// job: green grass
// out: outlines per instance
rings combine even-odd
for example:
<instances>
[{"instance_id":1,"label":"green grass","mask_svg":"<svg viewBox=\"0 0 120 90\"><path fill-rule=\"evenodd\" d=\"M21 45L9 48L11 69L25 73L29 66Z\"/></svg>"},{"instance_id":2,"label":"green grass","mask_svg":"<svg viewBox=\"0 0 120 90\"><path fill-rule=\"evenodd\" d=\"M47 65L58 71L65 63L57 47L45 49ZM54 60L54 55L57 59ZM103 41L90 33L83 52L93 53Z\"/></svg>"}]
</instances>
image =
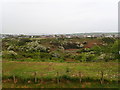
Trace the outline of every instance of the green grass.
<instances>
[{"instance_id":1,"label":"green grass","mask_svg":"<svg viewBox=\"0 0 120 90\"><path fill-rule=\"evenodd\" d=\"M3 84L3 88L7 88L5 87L10 88L118 88L119 87L118 84L112 83L111 84L107 83L101 85L101 84L97 82L89 83L91 82L86 82L79 84L81 83L73 82L69 82L61 83L57 84L52 82L42 82L44 83L33 84L35 83L29 84L23 84L21 83L17 84L11 83L7 83Z\"/></svg>"},{"instance_id":2,"label":"green grass","mask_svg":"<svg viewBox=\"0 0 120 90\"><path fill-rule=\"evenodd\" d=\"M94 82L99 82L99 81L101 77L100 71L103 71L104 73L104 79L109 82L114 81L118 81L118 63L116 62L98 62L80 63L65 63L45 62L26 62L8 61L3 61L3 65L2 63L3 69L2 67L3 71L3 81L8 81L8 79L12 79L13 77L13 75L17 77L15 78L21 79L22 82L23 80L24 82L25 80L26 87L48 87L46 88L53 87L57 87L59 86L55 83L56 77L58 77L59 77L63 79L60 86L63 87L82 87L81 85L77 84L74 83L79 82L79 70L82 74L82 79L84 82L82 83L88 82L92 82L90 85L85 85L86 88L93 87L93 86L97 87L117 87L117 84L114 83L109 84L105 86L106 85L95 84ZM49 83L48 86L39 84L40 83L34 84L27 84L27 81L30 80L34 82L34 72L38 72L37 73L36 77L39 79L43 78L42 79L46 82L44 83ZM25 85L22 85L22 83L19 83L21 81L19 80L18 81L19 84L14 85L13 82L5 82L3 83L3 87L11 87L10 85L13 85L13 88L14 87L24 87ZM67 85L63 82L67 80L70 82L67 86L64 85ZM47 81L54 81L54 83L50 83ZM57 71L60 74L57 76ZM70 70L69 71L69 72L66 71ZM113 85L115 84L115 86Z\"/></svg>"}]
</instances>

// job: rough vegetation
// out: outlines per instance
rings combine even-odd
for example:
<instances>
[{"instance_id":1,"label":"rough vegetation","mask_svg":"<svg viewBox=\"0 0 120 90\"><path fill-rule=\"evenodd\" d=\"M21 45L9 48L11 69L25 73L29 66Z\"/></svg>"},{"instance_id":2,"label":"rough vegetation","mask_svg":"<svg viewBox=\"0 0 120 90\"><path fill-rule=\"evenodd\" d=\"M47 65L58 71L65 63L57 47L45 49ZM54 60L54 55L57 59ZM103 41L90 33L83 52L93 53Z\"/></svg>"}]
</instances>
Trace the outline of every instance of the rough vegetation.
<instances>
[{"instance_id":1,"label":"rough vegetation","mask_svg":"<svg viewBox=\"0 0 120 90\"><path fill-rule=\"evenodd\" d=\"M11 38L6 38L4 39L2 44L3 48L3 58L15 60L29 59L33 59L36 61L51 61L62 61L71 60L71 59L75 61L77 60L81 62L86 62L93 61L91 62L104 61L115 61L119 59L120 57L118 53L119 52L118 47L118 39L110 38L98 38L100 39L94 38L80 38L82 39L76 38L69 38L71 39L66 38L62 39L62 38L41 39L19 38L21 39Z\"/></svg>"},{"instance_id":2,"label":"rough vegetation","mask_svg":"<svg viewBox=\"0 0 120 90\"><path fill-rule=\"evenodd\" d=\"M2 74L3 82L3 87L6 88L6 87L11 88L11 87L16 88L20 87L25 88L56 88L88 88L92 87L100 88L104 87L105 88L118 88L118 75L119 77L118 68L118 61L120 58L119 51L119 43L118 43L120 40L117 38L106 38L100 37L102 38L48 38L44 39L40 38L4 38L2 41L2 49L3 71L3 76Z\"/></svg>"}]
</instances>

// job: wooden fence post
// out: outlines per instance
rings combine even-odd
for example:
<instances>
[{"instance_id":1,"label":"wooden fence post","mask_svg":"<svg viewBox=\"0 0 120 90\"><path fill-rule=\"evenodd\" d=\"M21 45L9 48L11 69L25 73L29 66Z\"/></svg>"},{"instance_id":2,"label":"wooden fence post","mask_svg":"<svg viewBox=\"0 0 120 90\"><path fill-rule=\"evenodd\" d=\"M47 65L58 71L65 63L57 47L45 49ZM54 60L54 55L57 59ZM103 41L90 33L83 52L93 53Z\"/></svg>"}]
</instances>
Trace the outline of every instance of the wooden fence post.
<instances>
[{"instance_id":1,"label":"wooden fence post","mask_svg":"<svg viewBox=\"0 0 120 90\"><path fill-rule=\"evenodd\" d=\"M104 73L105 72L101 71L101 80L100 81L102 85L104 82Z\"/></svg>"},{"instance_id":2,"label":"wooden fence post","mask_svg":"<svg viewBox=\"0 0 120 90\"><path fill-rule=\"evenodd\" d=\"M57 71L57 82L59 85L59 73Z\"/></svg>"},{"instance_id":3,"label":"wooden fence post","mask_svg":"<svg viewBox=\"0 0 120 90\"><path fill-rule=\"evenodd\" d=\"M37 72L34 72L34 77L35 83L37 82L37 78L36 75L37 77Z\"/></svg>"},{"instance_id":4,"label":"wooden fence post","mask_svg":"<svg viewBox=\"0 0 120 90\"><path fill-rule=\"evenodd\" d=\"M43 81L42 77L43 79L43 74L41 74L41 78L40 82L42 83Z\"/></svg>"},{"instance_id":5,"label":"wooden fence post","mask_svg":"<svg viewBox=\"0 0 120 90\"><path fill-rule=\"evenodd\" d=\"M16 79L14 74L13 77L13 82L16 83Z\"/></svg>"},{"instance_id":6,"label":"wooden fence post","mask_svg":"<svg viewBox=\"0 0 120 90\"><path fill-rule=\"evenodd\" d=\"M83 73L79 72L79 76L80 80L79 78L80 84L82 80L82 74Z\"/></svg>"}]
</instances>

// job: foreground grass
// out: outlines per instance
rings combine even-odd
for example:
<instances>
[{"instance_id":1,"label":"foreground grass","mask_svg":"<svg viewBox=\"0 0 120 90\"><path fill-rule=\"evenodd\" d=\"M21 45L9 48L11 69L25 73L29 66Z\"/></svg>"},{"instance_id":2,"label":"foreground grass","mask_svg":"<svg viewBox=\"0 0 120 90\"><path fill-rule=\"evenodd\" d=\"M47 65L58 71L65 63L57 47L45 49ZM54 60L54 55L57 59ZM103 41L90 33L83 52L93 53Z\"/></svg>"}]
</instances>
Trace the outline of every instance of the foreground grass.
<instances>
[{"instance_id":1,"label":"foreground grass","mask_svg":"<svg viewBox=\"0 0 120 90\"><path fill-rule=\"evenodd\" d=\"M45 83L31 84L25 84L19 83L21 84L7 83L3 83L3 88L7 88L5 87L10 88L118 88L119 87L118 84L113 83L109 84L111 83L103 84L101 86L101 84L97 82L98 83L94 82L94 83L89 82L85 82L80 84L81 83L72 82L60 83L58 84L50 82L43 82Z\"/></svg>"},{"instance_id":2,"label":"foreground grass","mask_svg":"<svg viewBox=\"0 0 120 90\"><path fill-rule=\"evenodd\" d=\"M17 88L22 87L22 88L26 87L29 88L27 87L45 88L60 87L64 88L71 87L75 88L79 87L85 88L89 87L88 88L92 87L99 88L103 87L113 88L118 87L118 84L116 83L118 80L118 63L116 62L98 62L80 63L64 63L46 62L26 62L8 61L3 61L3 86L4 88L8 87L12 87ZM104 85L103 83L102 85L96 80L99 80L101 77L101 71L105 72L104 73L104 79L109 82L111 82L113 83L107 83ZM10 80L8 80L13 78L13 76L15 76L21 80L17 80L19 81L15 84ZM61 77L65 79L67 79L65 80L64 80L58 84L56 84L56 81L55 81L57 77ZM39 80L43 79L44 83L33 83L35 77ZM81 72L82 76L82 80L85 81L81 83L83 84L78 83L79 79L79 72ZM25 81L24 84L20 83L20 81L23 80ZM28 81L30 80L33 82L28 84ZM114 83L111 81L117 81ZM36 76L34 75L35 73L36 71ZM67 80L67 81L69 82L63 82ZM88 83L92 81L94 82L90 83ZM90 77L89 78L89 79L86 78ZM58 75L57 73L58 71ZM51 82L52 81L54 82ZM96 82L98 83L95 83Z\"/></svg>"}]
</instances>

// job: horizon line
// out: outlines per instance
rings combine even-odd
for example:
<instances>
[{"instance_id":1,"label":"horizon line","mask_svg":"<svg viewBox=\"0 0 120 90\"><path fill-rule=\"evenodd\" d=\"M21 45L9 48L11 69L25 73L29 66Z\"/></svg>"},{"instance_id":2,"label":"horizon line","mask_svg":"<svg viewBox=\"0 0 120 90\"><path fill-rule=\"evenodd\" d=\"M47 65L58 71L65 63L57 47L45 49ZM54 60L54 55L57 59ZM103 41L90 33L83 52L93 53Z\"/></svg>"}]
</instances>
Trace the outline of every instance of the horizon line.
<instances>
[{"instance_id":1,"label":"horizon line","mask_svg":"<svg viewBox=\"0 0 120 90\"><path fill-rule=\"evenodd\" d=\"M0 33L3 34L16 35L48 35L61 34L78 34L83 33L81 34L86 33L120 33L118 32L114 32L116 31L112 32L81 32L69 33Z\"/></svg>"}]
</instances>

